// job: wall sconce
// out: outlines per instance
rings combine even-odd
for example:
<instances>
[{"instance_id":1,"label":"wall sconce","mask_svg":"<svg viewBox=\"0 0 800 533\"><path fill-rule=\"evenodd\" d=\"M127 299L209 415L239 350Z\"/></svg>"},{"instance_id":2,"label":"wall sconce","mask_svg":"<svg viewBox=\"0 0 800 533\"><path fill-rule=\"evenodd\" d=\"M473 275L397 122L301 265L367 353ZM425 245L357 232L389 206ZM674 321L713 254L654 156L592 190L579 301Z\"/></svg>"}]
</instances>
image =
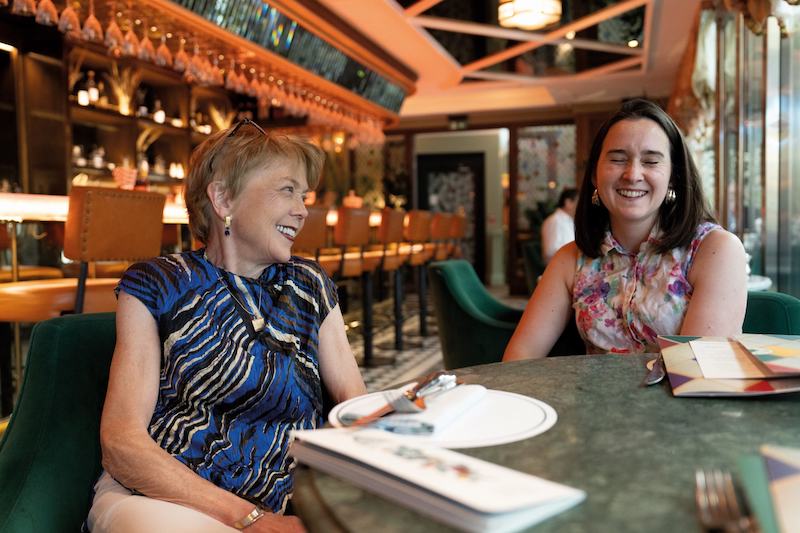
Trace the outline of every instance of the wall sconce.
<instances>
[{"instance_id":1,"label":"wall sconce","mask_svg":"<svg viewBox=\"0 0 800 533\"><path fill-rule=\"evenodd\" d=\"M90 103L90 99L89 92L86 90L79 90L77 94L77 100L79 105L84 106L88 106Z\"/></svg>"},{"instance_id":2,"label":"wall sconce","mask_svg":"<svg viewBox=\"0 0 800 533\"><path fill-rule=\"evenodd\" d=\"M338 212L335 208L331 208L326 215L326 225L330 227L335 226L338 220Z\"/></svg>"},{"instance_id":3,"label":"wall sconce","mask_svg":"<svg viewBox=\"0 0 800 533\"><path fill-rule=\"evenodd\" d=\"M380 226L382 219L382 213L379 211L372 211L369 216L369 227L374 228Z\"/></svg>"}]
</instances>

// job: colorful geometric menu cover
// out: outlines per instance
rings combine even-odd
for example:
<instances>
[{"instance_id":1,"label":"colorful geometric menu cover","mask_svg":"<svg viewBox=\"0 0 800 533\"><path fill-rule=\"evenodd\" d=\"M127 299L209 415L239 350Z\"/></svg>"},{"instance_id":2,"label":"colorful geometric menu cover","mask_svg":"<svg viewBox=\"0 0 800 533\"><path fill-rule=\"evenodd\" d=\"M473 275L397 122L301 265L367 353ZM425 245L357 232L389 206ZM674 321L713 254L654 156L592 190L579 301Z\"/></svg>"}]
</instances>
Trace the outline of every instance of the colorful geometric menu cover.
<instances>
[{"instance_id":1,"label":"colorful geometric menu cover","mask_svg":"<svg viewBox=\"0 0 800 533\"><path fill-rule=\"evenodd\" d=\"M674 396L696 397L757 396L795 392L800 391L800 378L727 379L709 379L705 378L695 358L689 342L698 339L723 342L728 340L722 337L663 336L659 336L658 341Z\"/></svg>"},{"instance_id":2,"label":"colorful geometric menu cover","mask_svg":"<svg viewBox=\"0 0 800 533\"><path fill-rule=\"evenodd\" d=\"M770 493L773 503L774 513L781 533L800 532L800 479L800 448L792 448L769 445L763 445L760 450L765 462L769 481Z\"/></svg>"},{"instance_id":3,"label":"colorful geometric menu cover","mask_svg":"<svg viewBox=\"0 0 800 533\"><path fill-rule=\"evenodd\" d=\"M770 370L773 374L785 376L800 375L800 336L753 334L743 334L736 338L750 353L754 357Z\"/></svg>"}]
</instances>

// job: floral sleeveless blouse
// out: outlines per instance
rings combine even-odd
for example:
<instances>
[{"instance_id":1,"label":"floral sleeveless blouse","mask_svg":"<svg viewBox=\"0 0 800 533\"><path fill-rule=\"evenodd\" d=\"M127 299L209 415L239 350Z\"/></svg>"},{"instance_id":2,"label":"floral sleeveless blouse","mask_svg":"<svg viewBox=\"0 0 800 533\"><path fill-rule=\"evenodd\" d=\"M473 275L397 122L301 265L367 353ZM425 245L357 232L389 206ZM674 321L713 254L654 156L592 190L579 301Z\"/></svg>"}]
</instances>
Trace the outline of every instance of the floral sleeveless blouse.
<instances>
[{"instance_id":1,"label":"floral sleeveless blouse","mask_svg":"<svg viewBox=\"0 0 800 533\"><path fill-rule=\"evenodd\" d=\"M658 241L659 230L655 226L636 254L625 250L608 231L600 249L601 256L590 259L579 252L573 291L573 306L578 330L586 344L588 353L635 353L658 352L656 336L678 334L693 291L687 277L696 253L705 235L721 227L708 221L699 225L690 244L684 248L676 248L665 254L659 254L653 250Z\"/></svg>"}]
</instances>

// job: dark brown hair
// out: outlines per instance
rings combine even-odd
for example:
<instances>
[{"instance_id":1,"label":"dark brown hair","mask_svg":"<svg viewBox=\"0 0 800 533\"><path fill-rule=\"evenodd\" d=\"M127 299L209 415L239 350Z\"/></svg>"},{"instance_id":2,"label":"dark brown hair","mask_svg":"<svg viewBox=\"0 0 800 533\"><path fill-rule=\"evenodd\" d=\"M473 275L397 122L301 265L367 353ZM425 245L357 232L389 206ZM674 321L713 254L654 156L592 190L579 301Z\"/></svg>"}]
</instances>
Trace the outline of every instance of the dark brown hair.
<instances>
[{"instance_id":1,"label":"dark brown hair","mask_svg":"<svg viewBox=\"0 0 800 533\"><path fill-rule=\"evenodd\" d=\"M189 172L185 184L185 197L191 232L197 240L206 244L214 212L206 189L213 180L222 182L232 198L237 197L251 171L257 168L267 168L279 161L295 162L305 172L309 188L313 190L317 186L325 156L323 151L301 137L266 134L250 124L236 130L231 128L216 133L199 145L192 153Z\"/></svg>"},{"instance_id":2,"label":"dark brown hair","mask_svg":"<svg viewBox=\"0 0 800 533\"><path fill-rule=\"evenodd\" d=\"M596 206L590 200L595 189L593 183L604 141L611 127L620 121L646 119L652 120L665 132L670 144L671 173L669 185L676 193L675 202L663 202L659 211L658 224L662 234L655 251L664 253L674 248L687 246L691 241L699 224L704 221L715 221L704 198L698 170L689 152L682 134L673 120L656 104L644 99L634 99L624 103L619 111L603 124L593 141L580 192L575 217L576 243L583 254L589 257L599 257L600 246L609 227L609 214L604 205Z\"/></svg>"}]
</instances>

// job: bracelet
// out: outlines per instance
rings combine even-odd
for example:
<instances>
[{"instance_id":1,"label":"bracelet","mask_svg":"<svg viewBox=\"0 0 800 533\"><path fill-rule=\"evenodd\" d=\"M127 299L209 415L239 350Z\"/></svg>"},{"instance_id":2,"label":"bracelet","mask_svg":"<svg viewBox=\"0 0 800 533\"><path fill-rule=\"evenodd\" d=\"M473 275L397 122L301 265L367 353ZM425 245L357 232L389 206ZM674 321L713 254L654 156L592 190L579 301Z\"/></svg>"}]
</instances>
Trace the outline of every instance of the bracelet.
<instances>
[{"instance_id":1,"label":"bracelet","mask_svg":"<svg viewBox=\"0 0 800 533\"><path fill-rule=\"evenodd\" d=\"M242 530L250 526L265 515L265 511L257 505L254 509L243 518L235 522L233 525L234 529Z\"/></svg>"}]
</instances>

